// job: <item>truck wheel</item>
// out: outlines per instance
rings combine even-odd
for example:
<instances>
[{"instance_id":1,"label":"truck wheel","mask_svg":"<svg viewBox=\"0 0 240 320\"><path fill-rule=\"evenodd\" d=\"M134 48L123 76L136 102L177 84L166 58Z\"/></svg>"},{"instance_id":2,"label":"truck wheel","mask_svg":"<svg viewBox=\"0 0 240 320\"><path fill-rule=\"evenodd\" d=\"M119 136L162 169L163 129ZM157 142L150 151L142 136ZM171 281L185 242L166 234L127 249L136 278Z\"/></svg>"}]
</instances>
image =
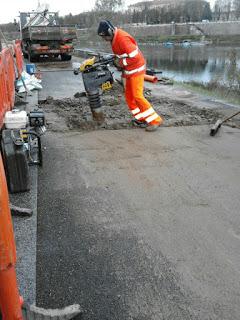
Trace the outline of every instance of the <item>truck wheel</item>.
<instances>
[{"instance_id":1,"label":"truck wheel","mask_svg":"<svg viewBox=\"0 0 240 320\"><path fill-rule=\"evenodd\" d=\"M72 57L71 55L65 54L61 54L61 57L62 61L70 61Z\"/></svg>"},{"instance_id":2,"label":"truck wheel","mask_svg":"<svg viewBox=\"0 0 240 320\"><path fill-rule=\"evenodd\" d=\"M36 55L29 53L28 56L30 62L38 62L40 57L39 55Z\"/></svg>"}]
</instances>

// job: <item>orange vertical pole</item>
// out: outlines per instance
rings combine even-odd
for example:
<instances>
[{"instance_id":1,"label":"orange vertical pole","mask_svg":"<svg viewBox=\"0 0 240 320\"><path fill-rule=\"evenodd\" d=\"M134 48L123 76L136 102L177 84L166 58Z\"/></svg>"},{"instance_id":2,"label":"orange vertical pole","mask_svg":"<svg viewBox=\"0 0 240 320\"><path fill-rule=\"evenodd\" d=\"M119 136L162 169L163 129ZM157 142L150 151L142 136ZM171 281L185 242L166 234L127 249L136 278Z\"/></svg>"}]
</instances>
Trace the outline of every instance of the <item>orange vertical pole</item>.
<instances>
[{"instance_id":1,"label":"orange vertical pole","mask_svg":"<svg viewBox=\"0 0 240 320\"><path fill-rule=\"evenodd\" d=\"M21 309L21 305L17 282L15 267L16 261L16 252L13 229L12 222L9 205L9 200L7 187L5 175L2 160L1 153L0 156L0 307L2 315L2 320L23 320Z\"/></svg>"},{"instance_id":2,"label":"orange vertical pole","mask_svg":"<svg viewBox=\"0 0 240 320\"><path fill-rule=\"evenodd\" d=\"M8 269L6 270L0 271L0 306L3 320L21 320L23 319L21 309L20 298L17 285L16 273L15 269L13 265L9 265Z\"/></svg>"},{"instance_id":3,"label":"orange vertical pole","mask_svg":"<svg viewBox=\"0 0 240 320\"><path fill-rule=\"evenodd\" d=\"M20 40L16 40L14 48L16 60L16 63L18 75L18 79L22 78L21 77L21 75L23 71L23 59L22 55L21 42Z\"/></svg>"}]
</instances>

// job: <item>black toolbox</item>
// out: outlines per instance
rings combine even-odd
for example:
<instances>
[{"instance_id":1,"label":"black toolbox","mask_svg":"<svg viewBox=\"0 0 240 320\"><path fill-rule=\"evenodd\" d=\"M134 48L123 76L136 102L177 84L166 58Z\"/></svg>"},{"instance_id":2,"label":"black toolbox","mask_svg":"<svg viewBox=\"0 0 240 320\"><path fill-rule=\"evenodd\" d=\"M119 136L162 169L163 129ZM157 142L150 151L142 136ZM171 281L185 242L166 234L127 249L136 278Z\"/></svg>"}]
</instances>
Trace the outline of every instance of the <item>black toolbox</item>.
<instances>
[{"instance_id":1,"label":"black toolbox","mask_svg":"<svg viewBox=\"0 0 240 320\"><path fill-rule=\"evenodd\" d=\"M12 193L24 192L30 190L30 178L28 162L27 155L27 150L20 136L19 130L7 129L2 131L1 147L3 159L7 180L9 191Z\"/></svg>"}]
</instances>

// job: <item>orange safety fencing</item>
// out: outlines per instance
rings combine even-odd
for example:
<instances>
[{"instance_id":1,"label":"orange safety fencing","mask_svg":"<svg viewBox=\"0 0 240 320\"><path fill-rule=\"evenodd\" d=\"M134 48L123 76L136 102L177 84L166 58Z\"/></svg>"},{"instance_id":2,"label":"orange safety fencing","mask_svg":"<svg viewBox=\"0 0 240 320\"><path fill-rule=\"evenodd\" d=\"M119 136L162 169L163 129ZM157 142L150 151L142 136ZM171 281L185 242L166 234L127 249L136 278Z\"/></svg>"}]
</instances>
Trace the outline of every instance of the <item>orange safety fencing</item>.
<instances>
[{"instance_id":1,"label":"orange safety fencing","mask_svg":"<svg viewBox=\"0 0 240 320\"><path fill-rule=\"evenodd\" d=\"M16 252L13 229L12 222L9 205L9 199L2 158L0 153L0 308L3 320L23 320L21 309L21 298L19 294L18 288L15 268L16 262Z\"/></svg>"},{"instance_id":2,"label":"orange safety fencing","mask_svg":"<svg viewBox=\"0 0 240 320\"><path fill-rule=\"evenodd\" d=\"M11 109L14 105L15 97L15 80L16 78L14 66L14 60L11 52L9 49L5 49L2 51L2 55L3 59L2 61L4 66L5 76L5 78L7 90L8 105L9 105Z\"/></svg>"},{"instance_id":3,"label":"orange safety fencing","mask_svg":"<svg viewBox=\"0 0 240 320\"><path fill-rule=\"evenodd\" d=\"M16 63L18 75L18 79L20 78L23 71L23 60L22 55L21 42L20 40L16 40L16 42L14 48L16 60Z\"/></svg>"},{"instance_id":4,"label":"orange safety fencing","mask_svg":"<svg viewBox=\"0 0 240 320\"><path fill-rule=\"evenodd\" d=\"M7 89L5 77L5 73L3 61L3 57L1 53L0 54L0 128L1 128L3 124L4 113L10 109L9 103L8 105Z\"/></svg>"},{"instance_id":5,"label":"orange safety fencing","mask_svg":"<svg viewBox=\"0 0 240 320\"><path fill-rule=\"evenodd\" d=\"M14 51L16 59L15 62L13 54L10 48L4 48L0 53L0 130L3 125L3 121L5 113L13 108L15 99L15 80L20 77L23 70L23 61L22 54L21 45L18 41L14 46Z\"/></svg>"}]
</instances>

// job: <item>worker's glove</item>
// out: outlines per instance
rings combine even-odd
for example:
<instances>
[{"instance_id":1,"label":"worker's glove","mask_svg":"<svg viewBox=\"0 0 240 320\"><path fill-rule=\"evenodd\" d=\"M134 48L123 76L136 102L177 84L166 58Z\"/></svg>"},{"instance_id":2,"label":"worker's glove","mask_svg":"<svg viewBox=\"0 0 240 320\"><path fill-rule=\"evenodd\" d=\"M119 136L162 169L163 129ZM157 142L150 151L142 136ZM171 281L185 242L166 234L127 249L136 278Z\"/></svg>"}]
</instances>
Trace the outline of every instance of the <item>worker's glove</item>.
<instances>
[{"instance_id":1,"label":"worker's glove","mask_svg":"<svg viewBox=\"0 0 240 320\"><path fill-rule=\"evenodd\" d=\"M123 69L121 65L120 66L120 61L118 57L116 56L115 55L113 63L115 67L116 67L118 71L122 71Z\"/></svg>"}]
</instances>

